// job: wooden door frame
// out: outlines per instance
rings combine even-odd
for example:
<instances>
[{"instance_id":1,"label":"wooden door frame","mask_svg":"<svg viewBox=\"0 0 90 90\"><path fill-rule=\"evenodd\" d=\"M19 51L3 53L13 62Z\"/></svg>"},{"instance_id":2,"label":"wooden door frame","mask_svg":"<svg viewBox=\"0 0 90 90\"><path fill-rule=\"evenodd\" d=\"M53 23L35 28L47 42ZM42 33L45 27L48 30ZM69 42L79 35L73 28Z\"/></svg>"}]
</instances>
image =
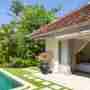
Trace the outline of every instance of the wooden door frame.
<instances>
[{"instance_id":1,"label":"wooden door frame","mask_svg":"<svg viewBox=\"0 0 90 90\"><path fill-rule=\"evenodd\" d=\"M80 52L78 52L75 56L76 60L76 64L80 64Z\"/></svg>"}]
</instances>

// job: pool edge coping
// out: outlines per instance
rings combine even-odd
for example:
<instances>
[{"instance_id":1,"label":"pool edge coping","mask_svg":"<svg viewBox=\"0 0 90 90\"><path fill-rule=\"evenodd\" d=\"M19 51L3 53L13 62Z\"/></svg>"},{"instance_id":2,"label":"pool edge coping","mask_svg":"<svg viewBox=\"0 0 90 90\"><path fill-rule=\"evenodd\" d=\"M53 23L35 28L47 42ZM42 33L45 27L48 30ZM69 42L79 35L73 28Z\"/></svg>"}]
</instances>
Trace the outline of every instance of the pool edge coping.
<instances>
[{"instance_id":1,"label":"pool edge coping","mask_svg":"<svg viewBox=\"0 0 90 90\"><path fill-rule=\"evenodd\" d=\"M21 86L17 88L9 89L12 90L23 90L27 88L29 86L30 88L30 83L18 77L7 71L3 69L0 69L0 71L6 75L7 75L18 82L22 84L24 86ZM30 89L29 88L29 90L30 90Z\"/></svg>"}]
</instances>

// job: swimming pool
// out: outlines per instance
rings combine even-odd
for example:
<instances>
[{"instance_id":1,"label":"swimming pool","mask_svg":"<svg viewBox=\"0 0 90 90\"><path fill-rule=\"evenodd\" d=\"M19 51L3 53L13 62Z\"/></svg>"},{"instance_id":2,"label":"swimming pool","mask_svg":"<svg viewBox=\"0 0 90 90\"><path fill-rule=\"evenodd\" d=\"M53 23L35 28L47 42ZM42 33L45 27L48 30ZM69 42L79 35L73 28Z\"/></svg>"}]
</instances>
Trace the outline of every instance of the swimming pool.
<instances>
[{"instance_id":1,"label":"swimming pool","mask_svg":"<svg viewBox=\"0 0 90 90\"><path fill-rule=\"evenodd\" d=\"M0 90L8 90L20 87L21 86L23 85L21 84L15 80L1 72L0 73Z\"/></svg>"}]
</instances>

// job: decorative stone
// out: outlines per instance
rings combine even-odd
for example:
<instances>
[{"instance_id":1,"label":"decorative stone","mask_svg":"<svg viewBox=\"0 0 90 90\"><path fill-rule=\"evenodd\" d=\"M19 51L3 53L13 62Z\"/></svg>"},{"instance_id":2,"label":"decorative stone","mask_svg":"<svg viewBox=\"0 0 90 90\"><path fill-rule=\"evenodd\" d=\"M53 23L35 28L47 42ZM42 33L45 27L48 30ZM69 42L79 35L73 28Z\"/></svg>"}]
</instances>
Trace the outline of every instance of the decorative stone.
<instances>
[{"instance_id":1,"label":"decorative stone","mask_svg":"<svg viewBox=\"0 0 90 90\"><path fill-rule=\"evenodd\" d=\"M51 88L45 87L47 88L43 88L40 90L53 90Z\"/></svg>"},{"instance_id":2,"label":"decorative stone","mask_svg":"<svg viewBox=\"0 0 90 90\"><path fill-rule=\"evenodd\" d=\"M62 89L65 90L69 90L67 89Z\"/></svg>"},{"instance_id":3,"label":"decorative stone","mask_svg":"<svg viewBox=\"0 0 90 90\"><path fill-rule=\"evenodd\" d=\"M31 90L38 88L37 86L30 84Z\"/></svg>"},{"instance_id":4,"label":"decorative stone","mask_svg":"<svg viewBox=\"0 0 90 90\"><path fill-rule=\"evenodd\" d=\"M39 82L43 80L39 79L35 79L35 81L38 81Z\"/></svg>"},{"instance_id":5,"label":"decorative stone","mask_svg":"<svg viewBox=\"0 0 90 90\"><path fill-rule=\"evenodd\" d=\"M28 79L33 79L33 77L28 77Z\"/></svg>"},{"instance_id":6,"label":"decorative stone","mask_svg":"<svg viewBox=\"0 0 90 90\"><path fill-rule=\"evenodd\" d=\"M51 83L47 82L43 82L43 85L49 85Z\"/></svg>"},{"instance_id":7,"label":"decorative stone","mask_svg":"<svg viewBox=\"0 0 90 90\"><path fill-rule=\"evenodd\" d=\"M25 74L24 77L28 77L30 75Z\"/></svg>"},{"instance_id":8,"label":"decorative stone","mask_svg":"<svg viewBox=\"0 0 90 90\"><path fill-rule=\"evenodd\" d=\"M61 89L62 87L56 85L52 85L54 86L51 86L51 88L56 89Z\"/></svg>"}]
</instances>

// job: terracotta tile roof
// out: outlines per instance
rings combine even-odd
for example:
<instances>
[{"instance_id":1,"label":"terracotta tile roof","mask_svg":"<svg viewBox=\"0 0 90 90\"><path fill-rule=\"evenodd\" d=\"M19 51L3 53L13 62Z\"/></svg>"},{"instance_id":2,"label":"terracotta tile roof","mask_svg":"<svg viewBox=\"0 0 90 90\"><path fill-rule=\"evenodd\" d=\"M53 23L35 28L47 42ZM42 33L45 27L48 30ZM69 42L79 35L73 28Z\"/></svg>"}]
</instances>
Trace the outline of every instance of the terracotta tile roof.
<instances>
[{"instance_id":1,"label":"terracotta tile roof","mask_svg":"<svg viewBox=\"0 0 90 90\"><path fill-rule=\"evenodd\" d=\"M77 24L83 22L88 21L90 18L90 4L89 4L85 6L76 11L73 12L61 18L60 18L54 22L49 24L42 27L34 33L31 35L33 36L45 33L50 32L57 29L67 27L71 25Z\"/></svg>"}]
</instances>

